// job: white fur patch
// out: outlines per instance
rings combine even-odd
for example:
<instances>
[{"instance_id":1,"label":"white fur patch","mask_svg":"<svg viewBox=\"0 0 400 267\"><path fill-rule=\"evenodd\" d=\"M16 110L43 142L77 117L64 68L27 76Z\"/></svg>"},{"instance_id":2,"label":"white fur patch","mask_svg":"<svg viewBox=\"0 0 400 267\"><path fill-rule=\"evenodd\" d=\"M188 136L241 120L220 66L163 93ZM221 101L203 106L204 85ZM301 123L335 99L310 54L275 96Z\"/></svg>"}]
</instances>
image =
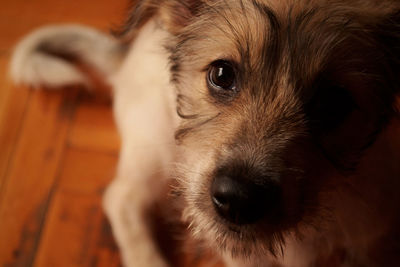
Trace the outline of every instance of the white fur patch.
<instances>
[{"instance_id":1,"label":"white fur patch","mask_svg":"<svg viewBox=\"0 0 400 267\"><path fill-rule=\"evenodd\" d=\"M102 33L94 29L77 25L61 25L59 26L50 26L41 28L35 31L23 39L16 47L13 54L10 67L10 74L15 83L28 85L34 87L45 86L54 88L74 84L83 84L88 86L90 83L89 79L74 66L74 64L54 54L47 53L45 49L40 49L43 47L49 48L58 54L71 56L79 59L83 62L87 63L102 75L109 75L119 68L119 58L116 54L120 53L121 47L117 41Z\"/></svg>"}]
</instances>

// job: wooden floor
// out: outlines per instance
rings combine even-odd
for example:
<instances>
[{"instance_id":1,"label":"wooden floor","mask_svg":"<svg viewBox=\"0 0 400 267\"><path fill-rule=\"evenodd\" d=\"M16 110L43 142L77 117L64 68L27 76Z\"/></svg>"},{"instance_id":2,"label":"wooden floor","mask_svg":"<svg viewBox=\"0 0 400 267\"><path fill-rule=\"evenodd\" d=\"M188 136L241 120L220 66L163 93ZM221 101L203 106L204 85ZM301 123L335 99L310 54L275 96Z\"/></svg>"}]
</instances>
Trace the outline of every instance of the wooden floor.
<instances>
[{"instance_id":1,"label":"wooden floor","mask_svg":"<svg viewBox=\"0 0 400 267\"><path fill-rule=\"evenodd\" d=\"M109 104L94 99L78 89L54 92L31 90L27 88L13 86L7 78L7 66L13 46L21 37L36 27L51 23L75 22L94 26L103 30L119 22L123 16L125 0L110 1L102 0L67 1L51 0L15 0L3 2L0 11L0 213L0 266L120 266L119 255L111 234L110 228L101 208L101 195L114 173L119 147L119 139L115 129Z\"/></svg>"},{"instance_id":2,"label":"wooden floor","mask_svg":"<svg viewBox=\"0 0 400 267\"><path fill-rule=\"evenodd\" d=\"M119 138L113 121L110 104L103 99L91 96L81 88L73 88L58 91L38 90L13 85L7 76L9 59L14 45L25 35L41 25L71 22L85 24L106 31L120 23L125 14L128 0L92 0L76 1L54 0L14 0L2 2L0 13L0 267L23 267L27 266L50 267L98 266L111 267L121 265L120 257L111 233L111 229L101 207L101 198L105 188L114 176L119 149ZM222 266L211 257L200 256L191 252L190 247L182 247L182 251L190 252L185 254L177 254L173 267L180 266L201 267Z\"/></svg>"},{"instance_id":3,"label":"wooden floor","mask_svg":"<svg viewBox=\"0 0 400 267\"><path fill-rule=\"evenodd\" d=\"M88 0L78 1L44 0L3 0L0 11L0 261L0 266L104 266L108 267L120 266L120 258L112 237L109 226L101 207L101 195L114 174L119 148L119 138L114 125L110 105L103 101L91 97L78 88L61 91L32 90L28 88L13 86L7 76L7 66L13 47L20 38L41 25L68 22L80 23L96 27L106 31L113 26L118 24L124 16L128 0ZM184 266L212 266L208 263L182 261Z\"/></svg>"}]
</instances>

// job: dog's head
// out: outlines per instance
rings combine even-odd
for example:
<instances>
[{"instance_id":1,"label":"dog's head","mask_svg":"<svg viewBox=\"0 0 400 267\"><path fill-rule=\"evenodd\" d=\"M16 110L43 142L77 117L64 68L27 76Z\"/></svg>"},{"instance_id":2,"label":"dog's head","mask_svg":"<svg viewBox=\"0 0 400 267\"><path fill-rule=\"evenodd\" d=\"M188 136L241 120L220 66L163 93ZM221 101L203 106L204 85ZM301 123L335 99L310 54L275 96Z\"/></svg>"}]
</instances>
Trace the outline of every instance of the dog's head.
<instances>
[{"instance_id":1,"label":"dog's head","mask_svg":"<svg viewBox=\"0 0 400 267\"><path fill-rule=\"evenodd\" d=\"M177 90L177 113L183 120L175 135L182 151L178 168L178 174L186 204L184 215L190 222L194 233L219 248L226 249L237 255L246 255L276 251L283 242L286 234L296 232L303 225L314 225L323 212L322 194L356 168L364 150L368 148L394 113L393 102L394 96L399 90L399 49L400 45L399 6L395 1L265 1L259 0L215 1L166 0L162 1L143 1L137 6L125 33L138 28L149 18L157 15L162 26L172 33L167 45L171 61L171 79Z\"/></svg>"}]
</instances>

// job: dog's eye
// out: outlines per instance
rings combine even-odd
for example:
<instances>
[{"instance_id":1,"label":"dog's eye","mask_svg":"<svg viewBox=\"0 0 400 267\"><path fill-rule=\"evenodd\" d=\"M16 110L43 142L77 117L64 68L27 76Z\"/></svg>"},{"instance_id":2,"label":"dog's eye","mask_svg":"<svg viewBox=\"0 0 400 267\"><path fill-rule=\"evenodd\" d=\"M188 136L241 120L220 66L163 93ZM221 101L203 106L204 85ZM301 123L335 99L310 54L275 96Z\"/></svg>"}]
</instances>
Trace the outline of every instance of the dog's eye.
<instances>
[{"instance_id":1,"label":"dog's eye","mask_svg":"<svg viewBox=\"0 0 400 267\"><path fill-rule=\"evenodd\" d=\"M221 93L226 93L226 91L236 91L236 83L235 85L236 79L235 72L234 68L230 62L223 60L219 60L212 62L208 69L207 76L207 82L210 90L218 92L225 91Z\"/></svg>"}]
</instances>

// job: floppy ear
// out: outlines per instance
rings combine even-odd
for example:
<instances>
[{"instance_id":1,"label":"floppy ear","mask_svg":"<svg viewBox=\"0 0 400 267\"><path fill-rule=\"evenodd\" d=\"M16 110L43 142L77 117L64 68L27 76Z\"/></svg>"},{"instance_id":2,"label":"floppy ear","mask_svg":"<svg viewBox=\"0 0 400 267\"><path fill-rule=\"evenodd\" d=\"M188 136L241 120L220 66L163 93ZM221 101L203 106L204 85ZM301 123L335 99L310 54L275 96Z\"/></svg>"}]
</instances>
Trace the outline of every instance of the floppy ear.
<instances>
[{"instance_id":1,"label":"floppy ear","mask_svg":"<svg viewBox=\"0 0 400 267\"><path fill-rule=\"evenodd\" d=\"M143 25L151 19L156 18L159 20L160 24L173 34L178 34L183 27L187 25L190 21L199 11L203 3L203 0L139 0L132 3L133 7L130 12L122 28L113 33L124 40L128 41L132 40Z\"/></svg>"},{"instance_id":2,"label":"floppy ear","mask_svg":"<svg viewBox=\"0 0 400 267\"><path fill-rule=\"evenodd\" d=\"M360 44L361 46L366 45L368 48L367 52L362 56L368 59L370 67L372 71L371 81L376 81L375 95L380 97L381 109L389 108L390 112L394 111L397 112L395 100L396 100L396 95L400 95L400 2L392 5L387 9L382 12L380 10L369 13L373 14L368 16L369 12L364 14L364 25L361 34L367 37L365 42ZM374 12L378 13L376 16ZM374 100L377 104L379 102Z\"/></svg>"},{"instance_id":3,"label":"floppy ear","mask_svg":"<svg viewBox=\"0 0 400 267\"><path fill-rule=\"evenodd\" d=\"M383 20L378 26L378 33L379 39L386 49L386 54L388 58L392 63L392 67L397 73L396 77L398 82L400 78L400 7L392 13ZM400 91L396 92L400 94Z\"/></svg>"},{"instance_id":4,"label":"floppy ear","mask_svg":"<svg viewBox=\"0 0 400 267\"><path fill-rule=\"evenodd\" d=\"M385 49L385 54L390 67L392 71L391 75L388 73L387 77L392 78L392 83L394 86L394 90L393 92L394 96L393 107L396 114L400 114L400 4L399 7L392 13L383 20L378 26L378 35L379 41Z\"/></svg>"}]
</instances>

